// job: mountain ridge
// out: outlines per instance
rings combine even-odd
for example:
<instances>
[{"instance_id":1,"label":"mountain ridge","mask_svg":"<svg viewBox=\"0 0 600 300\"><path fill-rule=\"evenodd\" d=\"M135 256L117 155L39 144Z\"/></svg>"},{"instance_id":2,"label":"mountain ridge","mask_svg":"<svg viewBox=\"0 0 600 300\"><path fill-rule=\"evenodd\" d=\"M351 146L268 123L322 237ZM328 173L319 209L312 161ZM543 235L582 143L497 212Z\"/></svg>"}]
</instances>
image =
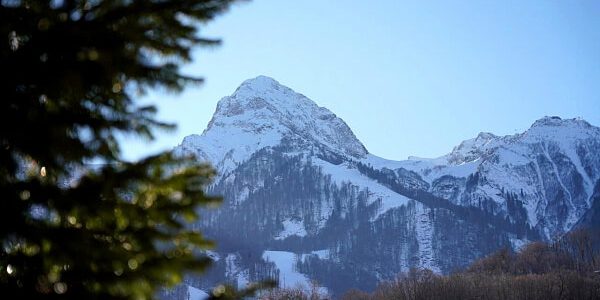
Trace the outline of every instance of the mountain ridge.
<instances>
[{"instance_id":1,"label":"mountain ridge","mask_svg":"<svg viewBox=\"0 0 600 300\"><path fill-rule=\"evenodd\" d=\"M207 126L203 131L201 135L195 134L184 137L182 144L185 144L185 140L194 139L205 134L215 127L215 123L219 123L218 118L223 116L219 113L225 111L228 116L244 113L244 105L251 109L263 108L265 104L258 101L232 104L230 100L235 100L245 97L256 98L255 96L263 94L266 92L270 94L273 90L280 91L285 94L298 96L305 104L303 108L307 107L315 107L319 110L325 113L324 119L329 115L333 119L339 119L349 129L353 137L361 146L361 155L371 154L366 148L356 137L347 124L328 109L317 105L313 101L285 86L272 78L264 75L260 75L254 78L246 80L239 86L231 96L224 97L218 102L216 110ZM523 132L511 135L499 135L489 132L481 132L474 138L463 140L448 153L438 157L429 158L412 155L405 160L382 158L386 160L400 162L414 160L428 160L435 161L449 156L465 147L474 146L469 144L483 140L487 142L493 139L498 139L509 140L527 134L530 130L540 127L560 127L567 124L571 125L575 124L583 128L596 128L596 130L600 130L599 128L580 118L565 119L557 116L544 116L539 119L535 120L529 128ZM290 107L274 105L274 100L282 100L276 97L274 98L266 98L271 105L277 110L285 110L288 116L297 116ZM482 150L476 147L471 147L475 150ZM257 128L258 134L260 134L260 128ZM256 92L253 96L252 92Z\"/></svg>"},{"instance_id":2,"label":"mountain ridge","mask_svg":"<svg viewBox=\"0 0 600 300\"><path fill-rule=\"evenodd\" d=\"M246 81L231 95L221 100L206 130L200 135L189 136L173 151L179 155L194 155L198 160L212 162L219 174L209 191L224 196L225 201L221 210L205 212L206 219L197 225L222 243L218 252L217 269L228 270L236 269L242 278L229 271L214 277L238 283L267 276L281 276L281 270L290 270L290 264L277 266L281 259L263 259L275 255L294 259L294 266L305 275L289 274L295 278L319 279L335 294L350 286L369 289L379 280L390 278L413 267L427 268L439 273L449 272L501 247L518 248L528 241L538 239L548 240L596 217L587 211L599 202L594 200L594 185L600 178L600 156L595 149L600 148L600 129L582 120L545 117L536 121L524 133L502 136L482 132L472 139L463 141L447 154L437 158L413 158L401 161L388 160L369 153L345 122L326 109L268 77L261 76ZM333 270L358 272L355 278L346 282L326 275ZM208 282L195 282L195 286L207 286Z\"/></svg>"},{"instance_id":3,"label":"mountain ridge","mask_svg":"<svg viewBox=\"0 0 600 300\"><path fill-rule=\"evenodd\" d=\"M369 153L356 137L346 123L326 108L320 107L303 95L295 92L279 83L273 79L265 76L258 77L244 81L231 96L224 97L218 102L216 110L207 127L201 135L192 135L185 138L179 149L197 150L199 144L208 145L226 145L217 149L207 149L201 153L192 153L203 159L213 162L229 158L232 163L239 163L246 159L253 153L265 147L271 147L279 144L283 138L298 138L314 146L322 145L334 152L339 152L354 157L360 157ZM233 144L224 141L223 137L229 137ZM211 140L204 143L201 139Z\"/></svg>"},{"instance_id":4,"label":"mountain ridge","mask_svg":"<svg viewBox=\"0 0 600 300\"><path fill-rule=\"evenodd\" d=\"M175 151L195 155L198 159L212 162L222 174L229 172L261 149L278 146L285 140L293 140L298 151L322 147L333 153L344 155L367 164L394 169L400 168L418 173L425 181L431 184L438 178L449 176L461 178L476 173L479 167L488 164L485 159L490 157L503 158L507 164L515 165L528 164L533 154L524 148L539 147L550 163L554 162L549 156L547 143L570 158L574 169L579 173L587 195L585 201L588 206L595 181L600 176L583 168L573 145L579 140L590 138L600 140L600 129L579 118L565 119L555 116L546 116L537 120L524 132L512 135L498 136L492 133L481 132L474 138L463 141L448 154L435 158L411 158L407 160L388 160L369 153L345 122L327 109L267 76L259 76L243 82L232 95L222 98L210 122L201 135L192 135L185 138ZM561 231L573 226L582 213L578 212L569 217L568 225L563 223ZM567 190L558 170L553 170L557 173L556 180L573 203L573 197ZM529 222L535 226L538 218L533 210L538 209L532 206L528 211ZM488 192L480 192L487 197L498 198ZM558 229L547 231L547 235L555 234ZM533 195L542 191L530 191ZM574 210L576 204L569 203ZM539 176L540 185L544 179Z\"/></svg>"}]
</instances>

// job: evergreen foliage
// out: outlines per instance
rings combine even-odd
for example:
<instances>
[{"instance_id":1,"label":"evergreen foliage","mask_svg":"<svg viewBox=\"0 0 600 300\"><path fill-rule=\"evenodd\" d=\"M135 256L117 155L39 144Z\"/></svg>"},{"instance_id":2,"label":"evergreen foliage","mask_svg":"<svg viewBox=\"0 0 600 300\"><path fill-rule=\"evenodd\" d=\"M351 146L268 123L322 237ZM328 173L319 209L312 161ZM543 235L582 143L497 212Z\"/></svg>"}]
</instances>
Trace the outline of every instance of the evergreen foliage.
<instances>
[{"instance_id":1,"label":"evergreen foliage","mask_svg":"<svg viewBox=\"0 0 600 300\"><path fill-rule=\"evenodd\" d=\"M130 163L122 161L117 135L130 135L152 139L154 129L174 129L174 125L156 121L154 106L136 106L135 98L154 88L178 92L188 85L201 83L202 79L181 74L180 64L190 61L191 47L216 45L219 41L197 36L198 26L224 12L234 1L228 0L0 0L0 94L2 98L0 110L0 211L0 292L15 299L152 299L160 287L176 285L187 271L203 271L209 261L198 256L196 249L212 246L199 231L193 230L186 224L197 219L199 207L220 202L218 198L208 196L202 191L214 172L210 167L164 153ZM232 291L224 290L222 296L233 297ZM84 162L100 162L94 167Z\"/></svg>"}]
</instances>

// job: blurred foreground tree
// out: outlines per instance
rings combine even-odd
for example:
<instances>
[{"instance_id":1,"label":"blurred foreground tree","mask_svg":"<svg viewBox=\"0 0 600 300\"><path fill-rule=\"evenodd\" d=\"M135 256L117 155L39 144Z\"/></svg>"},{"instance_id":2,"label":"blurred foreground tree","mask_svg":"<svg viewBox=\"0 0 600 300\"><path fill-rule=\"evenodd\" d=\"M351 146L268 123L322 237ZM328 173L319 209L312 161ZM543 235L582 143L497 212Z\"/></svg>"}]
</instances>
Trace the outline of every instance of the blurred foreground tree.
<instances>
[{"instance_id":1,"label":"blurred foreground tree","mask_svg":"<svg viewBox=\"0 0 600 300\"><path fill-rule=\"evenodd\" d=\"M143 94L151 87L179 92L187 85L200 83L201 79L182 75L178 66L190 60L190 47L214 45L219 41L197 37L197 25L211 20L231 6L232 0L2 0L0 4L0 119L2 123L0 130L0 292L15 299L152 299L160 287L176 285L187 271L202 271L208 264L192 250L212 245L197 231L190 230L185 224L196 219L198 206L218 203L219 199L205 195L202 188L214 172L208 165L198 165L165 153L131 163L123 162L116 134L123 134L153 139L153 130L175 127L156 120L154 106L138 107L133 98ZM92 161L101 163L94 169L84 163Z\"/></svg>"}]
</instances>

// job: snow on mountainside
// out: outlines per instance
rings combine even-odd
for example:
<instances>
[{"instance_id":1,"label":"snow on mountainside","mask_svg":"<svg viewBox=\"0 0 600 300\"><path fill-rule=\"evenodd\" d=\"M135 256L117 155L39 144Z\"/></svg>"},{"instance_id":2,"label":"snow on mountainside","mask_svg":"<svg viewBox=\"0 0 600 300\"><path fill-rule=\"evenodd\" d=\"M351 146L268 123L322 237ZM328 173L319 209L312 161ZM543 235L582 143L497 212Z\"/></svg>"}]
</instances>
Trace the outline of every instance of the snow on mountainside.
<instances>
[{"instance_id":1,"label":"snow on mountainside","mask_svg":"<svg viewBox=\"0 0 600 300\"><path fill-rule=\"evenodd\" d=\"M548 238L569 230L589 208L594 185L599 178L600 156L596 150L600 140L600 128L592 126L584 120L574 119L562 119L558 117L545 117L535 122L525 133L501 137L486 133L482 133L475 138L463 142L450 153L437 159L414 159L394 164L395 166L418 172L431 184L445 176L458 177L466 177L478 174L486 179L478 183L469 196L465 191L454 196L454 200L463 205L473 206L475 200L484 198L494 200L495 212L507 212L506 194L516 194L527 213L527 221L533 226L537 226L540 221L544 222L540 227Z\"/></svg>"},{"instance_id":2,"label":"snow on mountainside","mask_svg":"<svg viewBox=\"0 0 600 300\"><path fill-rule=\"evenodd\" d=\"M343 120L328 110L268 77L260 76L246 81L230 96L221 99L210 123L201 135L190 135L173 151L180 155L194 155L198 160L213 163L219 174L210 190L224 196L225 202L219 210L205 213L201 225L209 236L214 234L225 249L217 255L230 258L216 262L226 279L238 285L265 276L284 278L290 282L306 282L315 278L325 284L327 291L339 292L350 286L369 289L379 280L388 279L413 267L427 268L439 272L447 272L465 265L474 259L505 246L520 247L526 240L551 238L572 229L592 206L592 194L600 179L600 129L582 120L547 117L538 120L524 133L504 137L485 132L461 143L448 154L438 158L410 158L404 161L389 160L370 154ZM349 270L355 275L351 278L338 278L329 273L340 274Z\"/></svg>"},{"instance_id":3,"label":"snow on mountainside","mask_svg":"<svg viewBox=\"0 0 600 300\"><path fill-rule=\"evenodd\" d=\"M201 136L193 135L186 137L178 149L184 153L190 153L195 155L200 159L215 163L218 169L224 172L231 170L236 165L247 159L255 152L266 147L278 145L284 138L297 139L311 143L311 146L323 146L332 151L359 158L367 154L367 150L355 136L346 123L326 108L317 106L314 102L302 95L280 84L273 79L265 76L259 76L243 83L231 96L225 97L219 101L216 112Z\"/></svg>"}]
</instances>

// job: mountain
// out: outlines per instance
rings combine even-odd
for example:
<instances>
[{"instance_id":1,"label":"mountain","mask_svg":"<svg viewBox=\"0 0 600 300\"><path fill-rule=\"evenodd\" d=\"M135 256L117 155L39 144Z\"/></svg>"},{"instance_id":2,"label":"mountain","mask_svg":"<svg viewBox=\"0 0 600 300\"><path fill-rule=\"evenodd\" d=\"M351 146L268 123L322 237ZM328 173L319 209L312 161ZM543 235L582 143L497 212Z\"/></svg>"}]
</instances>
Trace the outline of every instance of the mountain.
<instances>
[{"instance_id":1,"label":"mountain","mask_svg":"<svg viewBox=\"0 0 600 300\"><path fill-rule=\"evenodd\" d=\"M241 286L266 277L277 277L283 286L310 285L311 280L317 280L329 294L339 295L351 287L371 291L378 282L414 268L427 268L440 273L448 273L502 247L517 248L531 240L549 240L576 227L598 223L598 192L600 185L600 129L578 119L564 120L557 117L546 117L537 121L524 133L501 137L486 132L463 142L448 154L434 159L414 158L404 161L387 160L369 153L343 120L330 111L268 77L261 76L245 81L232 95L221 99L212 119L203 134L187 136L173 151L179 155L193 155L197 160L213 163L219 174L208 191L225 197L220 209L202 211L203 219L194 225L218 242L218 248L207 253L216 263L206 276L185 279L188 285L204 290L224 280Z\"/></svg>"},{"instance_id":2,"label":"mountain","mask_svg":"<svg viewBox=\"0 0 600 300\"><path fill-rule=\"evenodd\" d=\"M325 108L317 106L314 102L302 95L295 92L272 79L264 76L245 81L231 96L219 100L216 111L203 134L187 136L177 149L187 153L193 153L198 159L212 162L222 174L230 171L262 148L278 146L285 139L293 139L289 142L301 142L303 147L325 148L350 157L360 158L365 156L368 152L344 121Z\"/></svg>"},{"instance_id":3,"label":"mountain","mask_svg":"<svg viewBox=\"0 0 600 300\"><path fill-rule=\"evenodd\" d=\"M600 173L600 153L595 150L600 144L600 129L578 119L564 120L557 117L546 117L536 121L525 133L502 137L487 133L481 133L474 139L464 141L449 154L434 160L413 160L404 162L403 167L417 172L432 184L431 193L462 206L477 206L482 207L496 215L501 214L506 215L512 221L524 221L531 225L546 239L550 239L571 229L591 206L594 187L597 183ZM474 185L462 184L457 178L469 178L469 176L479 179Z\"/></svg>"}]
</instances>

